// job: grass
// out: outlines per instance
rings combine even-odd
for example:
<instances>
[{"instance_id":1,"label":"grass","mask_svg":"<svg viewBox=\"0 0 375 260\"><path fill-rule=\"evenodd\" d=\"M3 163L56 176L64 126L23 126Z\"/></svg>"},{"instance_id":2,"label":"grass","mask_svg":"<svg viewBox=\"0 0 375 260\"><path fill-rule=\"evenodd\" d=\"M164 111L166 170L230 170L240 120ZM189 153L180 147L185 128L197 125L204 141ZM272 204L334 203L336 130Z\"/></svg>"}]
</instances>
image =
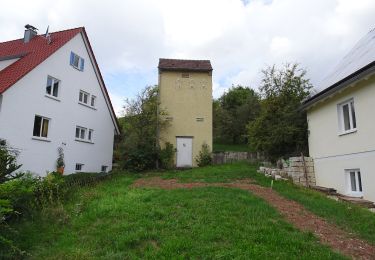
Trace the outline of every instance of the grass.
<instances>
[{"instance_id":1,"label":"grass","mask_svg":"<svg viewBox=\"0 0 375 260\"><path fill-rule=\"evenodd\" d=\"M289 182L278 181L274 183L273 188L281 195L289 199L299 202L312 212L322 217L346 230L355 234L375 245L375 214L368 211L368 210L352 204L344 202L338 202L328 198L323 194L303 187L297 186ZM256 172L257 166L249 164L245 162L238 162L240 163L229 164L218 166L212 166L196 169L177 172L170 172L164 175L164 178L177 178L182 182L229 182L236 179L245 178L252 178L260 185L269 187L271 180Z\"/></svg>"},{"instance_id":2,"label":"grass","mask_svg":"<svg viewBox=\"0 0 375 260\"><path fill-rule=\"evenodd\" d=\"M146 188L135 189L128 186L137 178L133 175L120 174L112 179L102 182L95 186L82 188L74 194L73 198L65 204L36 213L32 219L25 219L18 223L14 223L13 228L19 232L15 239L34 259L82 259L93 258L116 259L151 258L171 259L194 258L226 258L259 259L267 258L290 259L343 259L343 257L320 244L312 234L296 230L291 224L285 222L276 210L262 200L245 191L218 187L197 188L190 190L166 190ZM203 168L186 171L164 173L165 178L177 177L183 181L191 181L195 180L212 182L236 179L255 175L255 167L242 163L237 164Z\"/></svg>"},{"instance_id":3,"label":"grass","mask_svg":"<svg viewBox=\"0 0 375 260\"><path fill-rule=\"evenodd\" d=\"M216 152L230 151L235 152L250 152L252 151L250 147L251 146L249 146L245 144L222 144L214 143L213 146L213 151Z\"/></svg>"}]
</instances>

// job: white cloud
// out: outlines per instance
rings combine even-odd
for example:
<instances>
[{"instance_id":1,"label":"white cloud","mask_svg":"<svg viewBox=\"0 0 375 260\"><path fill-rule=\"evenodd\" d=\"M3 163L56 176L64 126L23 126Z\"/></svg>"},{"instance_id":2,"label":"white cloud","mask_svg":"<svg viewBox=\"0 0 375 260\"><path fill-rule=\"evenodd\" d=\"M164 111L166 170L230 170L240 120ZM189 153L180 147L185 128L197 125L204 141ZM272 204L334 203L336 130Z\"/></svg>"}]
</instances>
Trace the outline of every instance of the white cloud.
<instances>
[{"instance_id":1,"label":"white cloud","mask_svg":"<svg viewBox=\"0 0 375 260\"><path fill-rule=\"evenodd\" d=\"M112 81L107 86L117 107L121 107L123 98L132 96L145 82L144 78L154 75L154 83L157 83L157 65L159 57L169 57L199 59L211 59L214 69L214 96L218 98L229 86L240 84L256 88L260 80L260 71L268 65L290 62L298 62L308 70L308 75L315 84L328 73L360 38L375 26L375 1L371 0L252 0L248 1L232 0L128 0L121 1L109 0L104 1L98 0L86 1L60 0L52 1L43 0L27 1L7 1L2 4L2 15L0 19L0 41L23 37L23 25L29 23L39 27L42 33L49 24L52 31L81 26L85 26L105 79L115 74L125 78L132 75L140 78L139 85L133 78L130 85L122 85L126 80Z\"/></svg>"}]
</instances>

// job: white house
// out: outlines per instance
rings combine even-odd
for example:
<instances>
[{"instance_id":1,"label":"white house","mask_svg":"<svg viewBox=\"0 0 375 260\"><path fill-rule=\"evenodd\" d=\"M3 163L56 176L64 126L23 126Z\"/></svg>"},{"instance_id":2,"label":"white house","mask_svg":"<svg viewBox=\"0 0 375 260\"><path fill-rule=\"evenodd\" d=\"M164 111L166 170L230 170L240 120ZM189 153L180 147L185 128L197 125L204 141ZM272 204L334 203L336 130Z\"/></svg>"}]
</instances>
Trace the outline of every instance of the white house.
<instances>
[{"instance_id":1,"label":"white house","mask_svg":"<svg viewBox=\"0 0 375 260\"><path fill-rule=\"evenodd\" d=\"M51 33L47 35L37 35L35 28L28 25L25 31L24 38L6 42L0 43L0 139L5 139L10 146L19 150L18 162L23 165L21 170L28 171L43 175L47 172L56 170L56 163L59 147L63 147L65 159L65 172L70 173L78 171L92 172L109 171L112 167L112 162L114 135L119 133L119 128L115 114L96 60L84 27Z\"/></svg>"},{"instance_id":2,"label":"white house","mask_svg":"<svg viewBox=\"0 0 375 260\"><path fill-rule=\"evenodd\" d=\"M305 101L303 105L306 110L309 130L309 146L310 154L314 159L315 170L317 185L336 188L340 193L352 196L362 197L375 202L375 121L373 117L375 101L375 30L372 30L357 43L354 47L342 60L328 77L322 82L319 92Z\"/></svg>"}]
</instances>

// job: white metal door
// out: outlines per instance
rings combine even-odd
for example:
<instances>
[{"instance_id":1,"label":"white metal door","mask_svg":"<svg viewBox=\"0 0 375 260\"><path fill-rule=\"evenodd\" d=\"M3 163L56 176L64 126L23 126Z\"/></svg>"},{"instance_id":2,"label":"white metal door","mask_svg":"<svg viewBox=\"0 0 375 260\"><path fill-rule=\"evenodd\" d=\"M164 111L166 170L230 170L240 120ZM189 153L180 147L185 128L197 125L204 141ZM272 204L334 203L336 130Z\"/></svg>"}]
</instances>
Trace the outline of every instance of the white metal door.
<instances>
[{"instance_id":1,"label":"white metal door","mask_svg":"<svg viewBox=\"0 0 375 260\"><path fill-rule=\"evenodd\" d=\"M177 161L176 166L179 167L192 167L192 138L190 137L177 137Z\"/></svg>"}]
</instances>

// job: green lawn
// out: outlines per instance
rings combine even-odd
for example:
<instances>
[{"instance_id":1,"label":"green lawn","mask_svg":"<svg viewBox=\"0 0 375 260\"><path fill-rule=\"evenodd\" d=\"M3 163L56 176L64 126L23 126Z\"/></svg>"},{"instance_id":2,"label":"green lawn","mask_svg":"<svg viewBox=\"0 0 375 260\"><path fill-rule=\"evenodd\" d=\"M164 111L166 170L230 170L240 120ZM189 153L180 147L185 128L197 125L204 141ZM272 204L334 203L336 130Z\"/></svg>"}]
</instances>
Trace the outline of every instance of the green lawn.
<instances>
[{"instance_id":1,"label":"green lawn","mask_svg":"<svg viewBox=\"0 0 375 260\"><path fill-rule=\"evenodd\" d=\"M30 253L32 259L74 259L100 258L107 259L160 258L238 258L247 259L251 258L308 259L342 259L343 257L320 244L312 234L299 231L284 221L277 211L261 199L246 191L219 187L209 187L184 190L166 190L146 188L132 188L128 186L141 175L120 174L93 187L85 187L75 192L73 197L64 205L35 213L32 219L26 219L12 225L19 233L13 235L20 247ZM372 230L368 231L354 224L351 229L372 242L375 228L375 215L355 207L348 209L348 205L329 200L318 194L283 183L275 183L274 188L283 195L298 200L311 210L335 222L342 222L342 225L353 224L356 220ZM148 176L159 175L165 178L177 178L184 182L198 181L211 182L225 182L250 176L262 185L269 185L269 180L255 172L256 168L245 163L237 163L228 165L216 166L183 171L172 171L161 173L149 173ZM339 217L333 217L334 210ZM349 211L352 216L345 216Z\"/></svg>"},{"instance_id":2,"label":"green lawn","mask_svg":"<svg viewBox=\"0 0 375 260\"><path fill-rule=\"evenodd\" d=\"M314 213L322 217L348 231L355 233L375 245L375 214L368 210L352 204L344 202L338 202L328 198L323 194L303 187L297 186L289 182L282 181L274 182L273 188L281 195L289 199L297 201ZM182 182L229 182L233 180L247 177L255 180L260 185L270 187L271 183L271 179L267 178L263 175L256 173L258 166L252 165L245 162L238 162L240 163L229 164L218 166L213 166L191 170L171 172L164 174L164 178L177 178Z\"/></svg>"}]
</instances>

